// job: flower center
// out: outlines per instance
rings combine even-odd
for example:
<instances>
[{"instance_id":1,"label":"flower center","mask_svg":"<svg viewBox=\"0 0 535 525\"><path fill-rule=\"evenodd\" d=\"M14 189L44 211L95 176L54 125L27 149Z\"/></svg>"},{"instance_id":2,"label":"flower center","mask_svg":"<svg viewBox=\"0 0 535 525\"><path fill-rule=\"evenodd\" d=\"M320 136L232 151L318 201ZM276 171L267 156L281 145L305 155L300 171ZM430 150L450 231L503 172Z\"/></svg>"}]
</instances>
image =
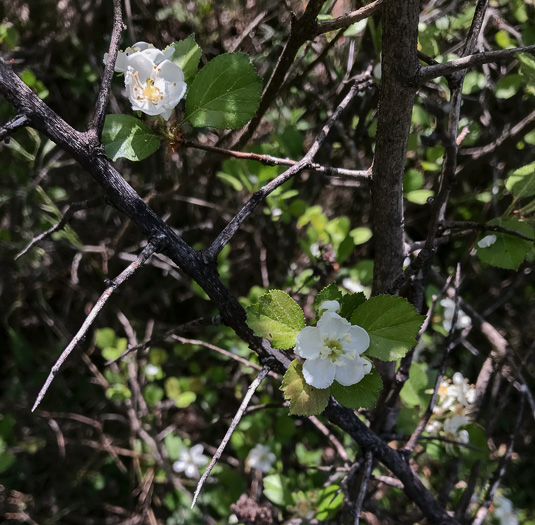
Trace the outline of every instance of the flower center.
<instances>
[{"instance_id":1,"label":"flower center","mask_svg":"<svg viewBox=\"0 0 535 525\"><path fill-rule=\"evenodd\" d=\"M158 104L164 98L161 94L161 90L155 86L155 82L158 77L158 71L155 66L156 79L153 78L154 73L148 78L146 80L144 85L140 82L139 77L139 71L137 71L133 74L134 82L134 91L138 100L145 100L150 102L153 104Z\"/></svg>"},{"instance_id":2,"label":"flower center","mask_svg":"<svg viewBox=\"0 0 535 525\"><path fill-rule=\"evenodd\" d=\"M343 347L341 341L338 339L326 339L324 343L325 357L329 358L333 363L337 361L341 356L343 352Z\"/></svg>"}]
</instances>

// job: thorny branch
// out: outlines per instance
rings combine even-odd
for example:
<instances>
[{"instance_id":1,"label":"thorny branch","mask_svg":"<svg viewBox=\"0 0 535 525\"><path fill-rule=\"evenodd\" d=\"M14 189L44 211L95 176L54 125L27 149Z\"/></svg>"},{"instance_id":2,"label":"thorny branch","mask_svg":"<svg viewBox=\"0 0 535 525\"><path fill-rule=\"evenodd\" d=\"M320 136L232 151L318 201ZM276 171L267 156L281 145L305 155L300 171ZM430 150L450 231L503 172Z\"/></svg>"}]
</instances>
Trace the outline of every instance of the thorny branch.
<instances>
[{"instance_id":1,"label":"thorny branch","mask_svg":"<svg viewBox=\"0 0 535 525\"><path fill-rule=\"evenodd\" d=\"M62 353L53 366L48 377L40 391L32 408L32 413L38 407L59 369L79 342L84 338L87 332L104 306L115 290L143 265L149 257L153 255L161 247L156 243L148 243L147 245L134 262L129 265L117 278L111 281L85 320L80 329L69 344Z\"/></svg>"}]
</instances>

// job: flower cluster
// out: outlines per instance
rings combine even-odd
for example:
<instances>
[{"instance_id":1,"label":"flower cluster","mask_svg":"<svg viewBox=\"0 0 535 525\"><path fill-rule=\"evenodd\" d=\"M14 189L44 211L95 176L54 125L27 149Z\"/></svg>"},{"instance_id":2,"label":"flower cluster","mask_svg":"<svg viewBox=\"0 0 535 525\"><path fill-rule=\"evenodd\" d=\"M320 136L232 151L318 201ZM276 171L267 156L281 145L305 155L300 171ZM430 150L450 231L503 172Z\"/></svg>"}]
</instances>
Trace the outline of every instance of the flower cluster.
<instances>
[{"instance_id":1,"label":"flower cluster","mask_svg":"<svg viewBox=\"0 0 535 525\"><path fill-rule=\"evenodd\" d=\"M438 401L433 410L433 418L426 427L426 431L431 434L435 434L443 430L444 434L447 439L464 443L469 443L469 436L467 431L461 428L470 422L469 417L475 401L476 392L474 386L470 385L460 372L456 372L453 376L452 380L446 379L442 381L438 391Z\"/></svg>"},{"instance_id":2,"label":"flower cluster","mask_svg":"<svg viewBox=\"0 0 535 525\"><path fill-rule=\"evenodd\" d=\"M298 333L296 340L295 353L305 359L303 367L303 375L306 383L318 389L325 389L331 386L334 380L344 386L349 386L360 382L371 370L372 366L370 362L359 355L369 348L370 340L367 331L357 325L352 325L337 313L341 305L336 301L325 301L320 308L323 313L316 327L306 327Z\"/></svg>"},{"instance_id":3,"label":"flower cluster","mask_svg":"<svg viewBox=\"0 0 535 525\"><path fill-rule=\"evenodd\" d=\"M166 120L170 118L173 109L184 96L187 86L184 80L184 75L180 67L169 60L175 50L171 47L162 51L145 42L138 42L132 46L118 53L114 71L125 73L125 84L127 95L132 105L133 110L139 110L149 115L160 115ZM104 54L104 64L107 60L107 54Z\"/></svg>"},{"instance_id":4,"label":"flower cluster","mask_svg":"<svg viewBox=\"0 0 535 525\"><path fill-rule=\"evenodd\" d=\"M448 298L443 298L440 303L444 310L444 315L443 326L445 330L449 332L451 330L455 309L455 303L452 299ZM470 316L460 309L458 311L456 323L455 328L461 330L467 327L471 326L472 322Z\"/></svg>"}]
</instances>

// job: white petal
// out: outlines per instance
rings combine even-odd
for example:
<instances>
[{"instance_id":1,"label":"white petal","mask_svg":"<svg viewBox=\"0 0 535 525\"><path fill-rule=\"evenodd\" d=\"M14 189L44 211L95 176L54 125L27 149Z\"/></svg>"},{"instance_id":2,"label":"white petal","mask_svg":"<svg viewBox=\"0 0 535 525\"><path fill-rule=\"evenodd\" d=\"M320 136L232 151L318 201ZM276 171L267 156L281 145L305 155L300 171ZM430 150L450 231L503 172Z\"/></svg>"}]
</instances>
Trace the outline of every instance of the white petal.
<instances>
[{"instance_id":1,"label":"white petal","mask_svg":"<svg viewBox=\"0 0 535 525\"><path fill-rule=\"evenodd\" d=\"M166 81L180 83L184 82L184 75L182 69L178 66L169 60L165 60L160 63L158 68L160 77L165 79Z\"/></svg>"},{"instance_id":2,"label":"white petal","mask_svg":"<svg viewBox=\"0 0 535 525\"><path fill-rule=\"evenodd\" d=\"M300 356L306 359L316 359L320 354L320 352L323 347L323 342L321 338L320 330L316 327L306 327L297 335L296 340L295 353Z\"/></svg>"},{"instance_id":3,"label":"white petal","mask_svg":"<svg viewBox=\"0 0 535 525\"><path fill-rule=\"evenodd\" d=\"M135 57L142 56L148 59L153 63L158 64L166 59L166 58L162 51L153 47L152 48L148 48L138 53L131 55L131 59L134 59Z\"/></svg>"},{"instance_id":4,"label":"white petal","mask_svg":"<svg viewBox=\"0 0 535 525\"><path fill-rule=\"evenodd\" d=\"M351 343L348 344L348 347L356 350L358 354L360 354L367 350L370 344L370 339L369 335L366 330L361 327L357 325L352 325L349 331L351 339Z\"/></svg>"},{"instance_id":5,"label":"white petal","mask_svg":"<svg viewBox=\"0 0 535 525\"><path fill-rule=\"evenodd\" d=\"M320 312L323 311L327 311L338 312L340 309L340 305L338 301L334 300L327 300L329 301L324 301L320 306Z\"/></svg>"},{"instance_id":6,"label":"white petal","mask_svg":"<svg viewBox=\"0 0 535 525\"><path fill-rule=\"evenodd\" d=\"M483 248L487 248L491 246L496 243L497 237L493 233L482 238L478 243L478 247Z\"/></svg>"},{"instance_id":7,"label":"white petal","mask_svg":"<svg viewBox=\"0 0 535 525\"><path fill-rule=\"evenodd\" d=\"M350 386L356 384L362 380L364 376L370 372L372 367L370 362L357 356L354 360L345 360L344 358L345 364L342 366L337 366L335 371L336 375L335 378L337 382L344 386Z\"/></svg>"},{"instance_id":8,"label":"white petal","mask_svg":"<svg viewBox=\"0 0 535 525\"><path fill-rule=\"evenodd\" d=\"M327 311L322 316L318 323L318 327L320 330L321 334L327 334L329 338L333 338L341 335L345 333L349 332L349 328L351 327L350 323L339 315L333 312Z\"/></svg>"},{"instance_id":9,"label":"white petal","mask_svg":"<svg viewBox=\"0 0 535 525\"><path fill-rule=\"evenodd\" d=\"M335 375L337 367L332 364L329 359L307 359L303 366L303 375L306 383L318 389L325 389L332 385Z\"/></svg>"}]
</instances>

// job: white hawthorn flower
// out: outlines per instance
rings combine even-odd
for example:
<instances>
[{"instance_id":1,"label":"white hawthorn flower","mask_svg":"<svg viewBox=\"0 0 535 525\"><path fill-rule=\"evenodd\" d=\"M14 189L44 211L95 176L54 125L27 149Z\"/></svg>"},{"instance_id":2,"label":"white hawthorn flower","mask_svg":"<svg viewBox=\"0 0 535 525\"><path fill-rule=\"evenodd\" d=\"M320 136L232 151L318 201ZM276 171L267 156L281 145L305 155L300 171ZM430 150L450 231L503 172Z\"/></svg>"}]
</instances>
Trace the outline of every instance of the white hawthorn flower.
<instances>
[{"instance_id":1,"label":"white hawthorn flower","mask_svg":"<svg viewBox=\"0 0 535 525\"><path fill-rule=\"evenodd\" d=\"M449 332L452 326L452 322L455 310L455 301L449 298L443 298L440 303L444 310L444 315L443 326L445 330ZM463 310L459 309L458 312L457 319L455 327L458 329L462 329L471 326L472 322L470 316L467 315Z\"/></svg>"},{"instance_id":2,"label":"white hawthorn flower","mask_svg":"<svg viewBox=\"0 0 535 525\"><path fill-rule=\"evenodd\" d=\"M198 467L205 466L209 459L202 453L204 448L202 444L197 444L190 449L186 448L181 451L178 460L173 463L173 470L178 473L183 472L188 478L198 478L199 474L198 471Z\"/></svg>"},{"instance_id":3,"label":"white hawthorn flower","mask_svg":"<svg viewBox=\"0 0 535 525\"><path fill-rule=\"evenodd\" d=\"M344 386L349 386L360 382L367 373L371 372L372 364L359 356L369 347L370 341L368 333L360 326L351 324L335 312L327 310L320 319L316 327L306 327L297 334L295 353L306 360L303 366L303 375L306 383L318 389L325 389L332 385L334 380ZM327 301L322 304L322 308L327 303L333 303L337 301ZM328 304L328 308L332 308L333 304Z\"/></svg>"},{"instance_id":4,"label":"white hawthorn flower","mask_svg":"<svg viewBox=\"0 0 535 525\"><path fill-rule=\"evenodd\" d=\"M491 246L495 243L497 239L496 235L492 234L489 234L481 239L478 243L478 247L483 248L487 248Z\"/></svg>"},{"instance_id":5,"label":"white hawthorn flower","mask_svg":"<svg viewBox=\"0 0 535 525\"><path fill-rule=\"evenodd\" d=\"M446 398L442 404L442 408L450 408L453 404L458 404L465 408L471 408L471 407L475 401L476 395L476 391L474 386L468 384L468 382L459 371L453 374L452 383L445 382L445 385L441 385L442 394L439 389L439 393Z\"/></svg>"},{"instance_id":6,"label":"white hawthorn flower","mask_svg":"<svg viewBox=\"0 0 535 525\"><path fill-rule=\"evenodd\" d=\"M518 525L518 518L512 503L509 499L499 494L497 494L494 499L493 503L494 507L493 515L499 520L500 525Z\"/></svg>"},{"instance_id":7,"label":"white hawthorn flower","mask_svg":"<svg viewBox=\"0 0 535 525\"><path fill-rule=\"evenodd\" d=\"M119 52L115 66L115 71L125 73L125 85L128 97L132 105L133 110L139 110L149 115L161 115L165 120L169 119L174 108L184 96L187 87L181 68L169 60L175 50L171 47L162 51L145 42L138 42L123 52ZM104 54L104 63L107 59L107 54Z\"/></svg>"},{"instance_id":8,"label":"white hawthorn flower","mask_svg":"<svg viewBox=\"0 0 535 525\"><path fill-rule=\"evenodd\" d=\"M257 469L266 474L271 468L273 464L276 460L275 454L265 445L257 444L249 453L246 460L246 465L251 469Z\"/></svg>"},{"instance_id":9,"label":"white hawthorn flower","mask_svg":"<svg viewBox=\"0 0 535 525\"><path fill-rule=\"evenodd\" d=\"M465 416L456 414L444 421L444 431L447 438L462 443L469 443L469 436L468 431L459 429L470 422Z\"/></svg>"}]
</instances>

